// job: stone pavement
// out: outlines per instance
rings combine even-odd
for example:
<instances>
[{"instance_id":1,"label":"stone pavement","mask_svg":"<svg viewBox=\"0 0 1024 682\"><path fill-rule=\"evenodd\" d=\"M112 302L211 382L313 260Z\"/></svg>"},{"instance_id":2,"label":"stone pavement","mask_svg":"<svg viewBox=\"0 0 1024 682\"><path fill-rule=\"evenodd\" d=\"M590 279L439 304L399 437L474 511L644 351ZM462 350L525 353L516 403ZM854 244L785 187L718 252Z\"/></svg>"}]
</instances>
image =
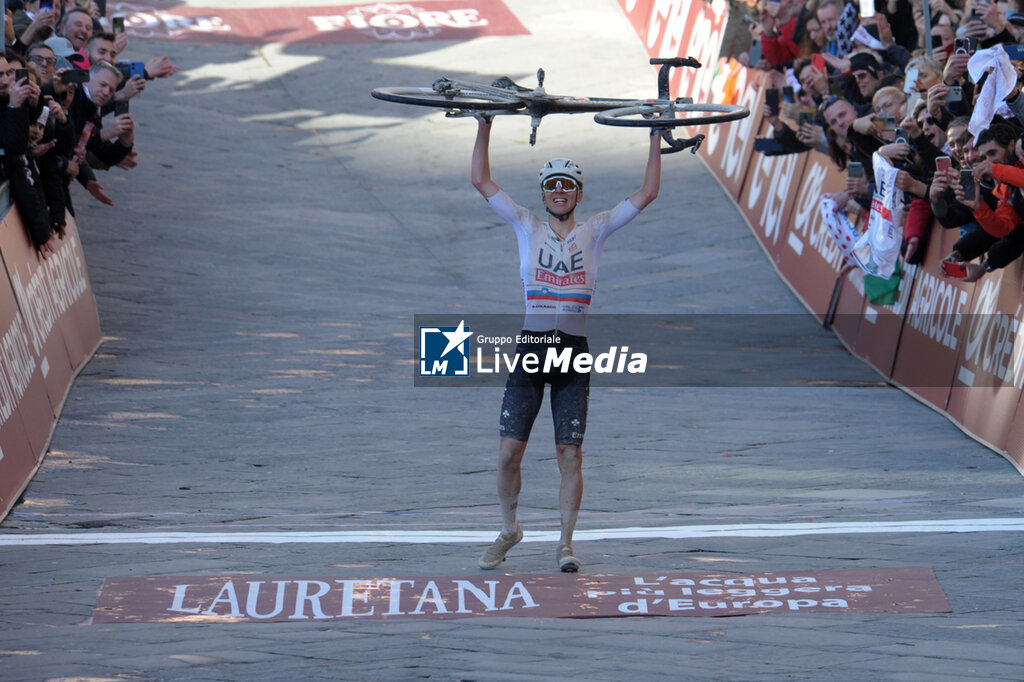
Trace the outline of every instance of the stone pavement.
<instances>
[{"instance_id":1,"label":"stone pavement","mask_svg":"<svg viewBox=\"0 0 1024 682\"><path fill-rule=\"evenodd\" d=\"M469 41L267 47L138 43L133 57L166 53L185 68L179 78L152 84L132 110L140 124L140 168L101 178L117 205L112 210L80 198L80 225L107 340L74 385L44 466L0 535L198 531L224 535L217 543L0 546L0 679L389 679L1018 680L1023 678L1020 532L908 533L583 541L576 545L588 573L750 572L931 566L953 609L949 614L777 614L731 618L503 619L253 624L90 624L103 578L182 575L331 576L341 577L475 575L480 546L466 543L249 544L231 535L251 531L432 530L497 532L493 484L497 390L412 388L413 314L518 313L522 305L514 239L468 184L468 165L475 123L369 99L374 85L426 84L442 73L506 74L527 84L538 65L547 68L549 91L645 97L655 84L642 47L614 0L505 0L531 34ZM861 523L1013 517L1024 512L1024 481L1006 461L966 437L945 419L879 381L832 340L825 352L861 380L821 387L608 389L593 391L580 529L832 521ZM603 313L801 313L726 197L694 157L666 156L662 195L637 221L613 237L604 253L596 310ZM641 179L645 134L599 127L583 116L545 119L536 149L528 147L525 119L499 119L491 148L495 179L523 203L535 201L535 170L552 155L580 158L587 173L586 215L631 190ZM525 460L522 517L527 533L557 529L557 478L549 422L543 413ZM504 564L508 573L551 572L554 545L525 541Z\"/></svg>"}]
</instances>

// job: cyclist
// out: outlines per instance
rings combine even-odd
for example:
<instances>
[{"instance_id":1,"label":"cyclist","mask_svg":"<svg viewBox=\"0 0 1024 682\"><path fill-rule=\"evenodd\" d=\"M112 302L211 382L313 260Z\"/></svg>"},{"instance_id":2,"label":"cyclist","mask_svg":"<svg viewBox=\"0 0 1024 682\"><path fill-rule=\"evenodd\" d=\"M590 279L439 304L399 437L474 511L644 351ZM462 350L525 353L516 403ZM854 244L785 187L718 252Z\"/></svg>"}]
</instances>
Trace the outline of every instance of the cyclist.
<instances>
[{"instance_id":1,"label":"cyclist","mask_svg":"<svg viewBox=\"0 0 1024 682\"><path fill-rule=\"evenodd\" d=\"M583 195L583 173L579 166L567 159L552 159L540 170L541 200L548 215L545 221L517 204L491 179L489 159L491 116L480 115L472 159L472 182L494 211L514 228L519 243L521 277L525 288L526 310L522 342L516 347L520 357L531 352L544 359L547 347L572 348L572 353L587 352L585 321L595 286L600 253L606 238L639 214L658 195L661 171L660 136L652 129L647 163L641 187L612 209L578 223L574 213ZM582 496L581 446L585 431L589 389L589 373L526 373L520 364L507 380L502 404L497 483L503 529L478 562L481 568L494 569L504 561L506 553L524 537L516 516L521 485L521 464L530 432L543 399L544 383L550 383L558 467L561 475L559 495L561 535L555 558L561 572L577 572L581 565L573 552L572 539Z\"/></svg>"}]
</instances>

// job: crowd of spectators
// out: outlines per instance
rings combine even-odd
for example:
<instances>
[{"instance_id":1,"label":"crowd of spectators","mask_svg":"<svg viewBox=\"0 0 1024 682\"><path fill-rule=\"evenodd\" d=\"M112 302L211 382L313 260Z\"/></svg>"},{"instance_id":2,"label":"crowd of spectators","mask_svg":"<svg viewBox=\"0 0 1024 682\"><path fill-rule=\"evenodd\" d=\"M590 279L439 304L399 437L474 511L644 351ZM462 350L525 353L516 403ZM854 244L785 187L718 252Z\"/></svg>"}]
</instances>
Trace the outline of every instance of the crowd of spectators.
<instances>
[{"instance_id":1,"label":"crowd of spectators","mask_svg":"<svg viewBox=\"0 0 1024 682\"><path fill-rule=\"evenodd\" d=\"M943 275L974 281L1011 263L1024 252L1024 97L1020 92L1024 55L1024 15L1015 4L960 0L930 0L928 26L922 0L863 0L859 5L836 0L761 0L755 7L736 0L731 4L748 30L732 34L732 46L749 38L739 60L766 73L769 87L763 114L771 125L769 136L756 142L756 149L767 155L802 153L814 148L825 153L848 175L846 190L830 196L851 215L869 210L875 193L873 160L875 152L898 170L895 183L905 200L903 257L908 264L921 263L934 217L943 228L959 230L959 239L942 268Z\"/></svg>"},{"instance_id":2,"label":"crowd of spectators","mask_svg":"<svg viewBox=\"0 0 1024 682\"><path fill-rule=\"evenodd\" d=\"M43 258L56 251L66 229L66 214L74 215L71 187L77 181L94 199L111 206L114 202L97 179L96 171L118 167L127 171L140 163L134 147L137 133L129 102L145 90L148 80L170 76L179 70L165 57L144 62L117 61L129 46L123 19L103 17L93 0L7 0L4 26L5 52L0 58L0 170L35 247Z\"/></svg>"}]
</instances>

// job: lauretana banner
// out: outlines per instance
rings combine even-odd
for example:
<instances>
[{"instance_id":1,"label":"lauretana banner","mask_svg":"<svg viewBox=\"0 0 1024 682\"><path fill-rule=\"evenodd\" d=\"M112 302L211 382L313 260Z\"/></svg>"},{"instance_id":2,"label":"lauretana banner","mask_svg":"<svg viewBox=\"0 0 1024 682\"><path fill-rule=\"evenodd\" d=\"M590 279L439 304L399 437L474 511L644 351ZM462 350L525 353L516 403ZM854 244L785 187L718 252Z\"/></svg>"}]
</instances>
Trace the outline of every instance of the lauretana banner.
<instances>
[{"instance_id":1,"label":"lauretana banner","mask_svg":"<svg viewBox=\"0 0 1024 682\"><path fill-rule=\"evenodd\" d=\"M753 138L768 132L761 115L764 98L763 75L719 56L729 3L698 0L618 0L651 57L693 56L705 66L701 70L677 69L672 84L672 97L692 97L696 102L741 103L752 111L746 120L698 129L708 136L700 156L736 205L776 270L809 312L822 322L834 321L833 330L848 348L893 383L935 408L971 435L1004 456L1024 475L1024 339L1019 332L1024 313L1024 265L1021 260L972 284L941 277L938 265L958 236L934 222L924 263L904 268L895 303L873 305L865 295L863 273L846 267L817 210L821 194L845 188L846 176L825 156L816 152L770 157L753 151Z\"/></svg>"}]
</instances>

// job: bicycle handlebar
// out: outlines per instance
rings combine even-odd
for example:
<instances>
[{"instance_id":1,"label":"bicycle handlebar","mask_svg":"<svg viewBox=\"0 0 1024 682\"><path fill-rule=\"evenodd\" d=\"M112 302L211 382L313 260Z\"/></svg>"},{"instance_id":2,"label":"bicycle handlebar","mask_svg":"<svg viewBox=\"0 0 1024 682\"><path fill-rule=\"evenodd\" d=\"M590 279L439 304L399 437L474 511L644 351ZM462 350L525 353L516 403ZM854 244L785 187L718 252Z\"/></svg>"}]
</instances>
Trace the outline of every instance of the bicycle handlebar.
<instances>
[{"instance_id":1,"label":"bicycle handlebar","mask_svg":"<svg viewBox=\"0 0 1024 682\"><path fill-rule=\"evenodd\" d=\"M667 65L673 67L679 67L686 66L694 68L701 68L702 64L697 59L690 57L676 57L674 58L650 58L649 63L652 65Z\"/></svg>"}]
</instances>

